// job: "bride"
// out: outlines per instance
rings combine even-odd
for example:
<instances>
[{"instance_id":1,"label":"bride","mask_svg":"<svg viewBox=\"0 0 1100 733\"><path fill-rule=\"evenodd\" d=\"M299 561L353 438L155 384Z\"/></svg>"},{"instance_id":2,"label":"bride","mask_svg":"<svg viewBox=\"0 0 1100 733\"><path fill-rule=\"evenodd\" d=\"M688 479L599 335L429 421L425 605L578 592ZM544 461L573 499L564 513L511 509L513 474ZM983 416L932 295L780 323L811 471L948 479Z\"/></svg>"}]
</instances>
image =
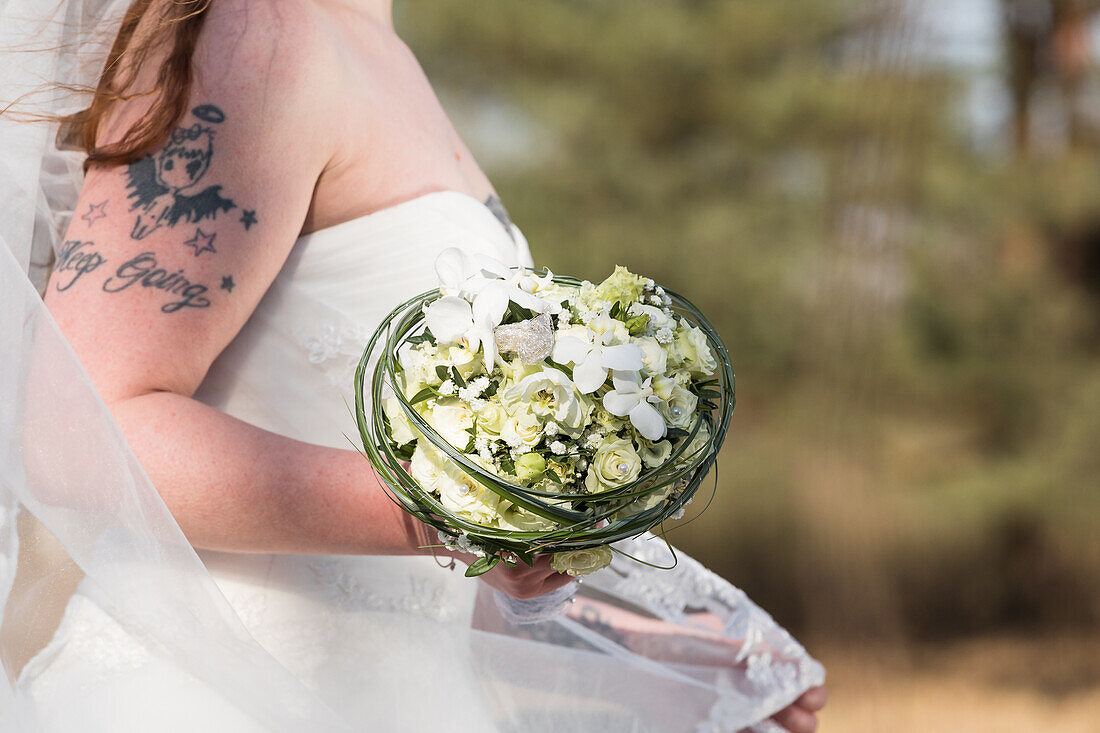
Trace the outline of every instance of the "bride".
<instances>
[{"instance_id":1,"label":"bride","mask_svg":"<svg viewBox=\"0 0 1100 733\"><path fill-rule=\"evenodd\" d=\"M50 168L67 153L48 144L38 163L43 180L76 181L79 198L41 188L48 211L72 211L66 230L37 217L33 242L59 232L43 300L111 416L82 384L85 378L36 302L18 301L37 325L33 344L13 319L5 320L4 345L27 354L0 377L23 379L7 404L5 476L22 476L5 493L8 597L0 643L13 694L0 700L0 721L18 721L19 730L255 730L662 731L813 730L825 697L821 667L739 591L685 557L669 572L622 559L587 579L563 613L518 619L499 598L542 599L568 582L541 560L532 568L499 566L476 581L454 571L472 558L443 548L385 496L363 458L347 444L352 367L376 323L398 302L434 286L433 259L448 246L486 254L512 265L532 263L526 242L442 109L414 56L393 31L390 0L135 0L130 3L87 3L82 15L111 30L112 49L98 69L90 106L65 120L59 140L76 141L86 172ZM663 564L668 549L646 537L626 542L631 555ZM115 434L111 418L125 438L117 461L105 457ZM28 155L11 136L0 153L18 162ZM1 291L11 304L18 290L9 271ZM105 500L105 486L125 486L124 499ZM78 567L67 586L52 567ZM12 240L17 209L2 231ZM46 564L55 537L60 560Z\"/></svg>"}]
</instances>

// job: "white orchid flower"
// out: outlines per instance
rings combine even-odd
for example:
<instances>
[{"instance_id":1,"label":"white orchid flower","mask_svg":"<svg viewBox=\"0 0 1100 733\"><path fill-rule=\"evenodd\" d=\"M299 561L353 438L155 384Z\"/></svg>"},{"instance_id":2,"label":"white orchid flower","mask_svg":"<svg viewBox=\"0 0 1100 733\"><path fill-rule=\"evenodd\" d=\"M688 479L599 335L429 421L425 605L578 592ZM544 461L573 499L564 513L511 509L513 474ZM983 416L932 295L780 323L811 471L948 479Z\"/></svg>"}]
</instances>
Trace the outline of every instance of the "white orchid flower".
<instances>
[{"instance_id":1,"label":"white orchid flower","mask_svg":"<svg viewBox=\"0 0 1100 733\"><path fill-rule=\"evenodd\" d=\"M512 268L489 256L480 254L469 254L458 248L448 248L438 255L435 265L441 292L446 296L459 296L471 301L481 290L493 283L503 283L509 300L536 313L558 313L561 305L536 297L533 293L546 278L539 279L524 267Z\"/></svg>"},{"instance_id":2,"label":"white orchid flower","mask_svg":"<svg viewBox=\"0 0 1100 733\"><path fill-rule=\"evenodd\" d=\"M435 267L439 282L439 290L446 296L459 296L469 300L490 282L508 278L511 273L510 268L494 258L476 253L469 254L458 248L451 247L444 250L437 257Z\"/></svg>"},{"instance_id":3,"label":"white orchid flower","mask_svg":"<svg viewBox=\"0 0 1100 733\"><path fill-rule=\"evenodd\" d=\"M665 420L653 404L662 401L654 392L649 378L639 384L637 373L623 375L617 371L613 376L614 389L606 393L603 398L603 406L612 414L619 417L628 416L631 423L643 437L651 441L657 441L664 437L667 431Z\"/></svg>"},{"instance_id":4,"label":"white orchid flower","mask_svg":"<svg viewBox=\"0 0 1100 733\"><path fill-rule=\"evenodd\" d=\"M502 281L497 280L486 284L472 297L472 302L456 295L446 295L433 302L425 309L424 318L428 329L440 343L461 343L474 353L480 348L484 347L486 368L491 372L498 358L494 330L501 323L509 301L507 289Z\"/></svg>"},{"instance_id":5,"label":"white orchid flower","mask_svg":"<svg viewBox=\"0 0 1100 733\"><path fill-rule=\"evenodd\" d=\"M548 288L553 285L553 272L546 268L546 275L540 276L531 271L524 268L519 271L516 281L517 286L525 292L532 294Z\"/></svg>"},{"instance_id":6,"label":"white orchid flower","mask_svg":"<svg viewBox=\"0 0 1100 733\"><path fill-rule=\"evenodd\" d=\"M614 335L609 331L599 335L589 329L589 342L572 336L561 336L556 339L552 357L555 362L562 364L574 364L573 381L579 391L584 395L594 392L605 383L609 370L628 372L637 372L643 368L643 351L635 344L608 345Z\"/></svg>"}]
</instances>

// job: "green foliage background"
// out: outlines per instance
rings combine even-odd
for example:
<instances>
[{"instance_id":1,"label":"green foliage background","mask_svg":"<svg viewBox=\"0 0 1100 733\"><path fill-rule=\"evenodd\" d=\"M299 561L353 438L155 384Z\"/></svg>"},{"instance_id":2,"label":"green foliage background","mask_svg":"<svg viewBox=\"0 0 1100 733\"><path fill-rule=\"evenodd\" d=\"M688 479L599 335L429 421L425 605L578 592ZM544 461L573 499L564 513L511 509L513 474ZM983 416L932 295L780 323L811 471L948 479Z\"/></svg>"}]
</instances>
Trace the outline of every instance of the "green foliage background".
<instances>
[{"instance_id":1,"label":"green foliage background","mask_svg":"<svg viewBox=\"0 0 1100 733\"><path fill-rule=\"evenodd\" d=\"M910 62L911 32L876 5L835 0L681 0L435 0L398 5L398 23L530 243L536 260L560 273L598 279L620 262L692 298L720 330L738 369L738 409L720 464L717 495L705 515L671 536L674 542L734 582L801 635L926 638L986 631L1086 628L1100 620L1100 315L1096 275L1080 265L1096 255L1100 170L1094 150L1069 150L1024 161L975 149L958 119L960 80L941 68ZM492 136L523 131L504 156ZM484 109L504 111L503 122L485 122Z\"/></svg>"}]
</instances>

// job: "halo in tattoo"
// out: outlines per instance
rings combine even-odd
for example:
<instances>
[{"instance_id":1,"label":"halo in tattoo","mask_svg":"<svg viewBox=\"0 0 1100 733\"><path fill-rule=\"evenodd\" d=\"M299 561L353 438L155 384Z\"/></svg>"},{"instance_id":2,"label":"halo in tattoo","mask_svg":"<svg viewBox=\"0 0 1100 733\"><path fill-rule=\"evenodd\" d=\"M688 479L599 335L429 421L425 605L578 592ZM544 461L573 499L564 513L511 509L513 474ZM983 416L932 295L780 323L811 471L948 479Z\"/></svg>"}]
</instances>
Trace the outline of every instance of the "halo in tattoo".
<instances>
[{"instance_id":1,"label":"halo in tattoo","mask_svg":"<svg viewBox=\"0 0 1100 733\"><path fill-rule=\"evenodd\" d=\"M209 104L196 106L192 110L192 114L199 119L209 123L217 124L225 121L225 114L217 106Z\"/></svg>"}]
</instances>

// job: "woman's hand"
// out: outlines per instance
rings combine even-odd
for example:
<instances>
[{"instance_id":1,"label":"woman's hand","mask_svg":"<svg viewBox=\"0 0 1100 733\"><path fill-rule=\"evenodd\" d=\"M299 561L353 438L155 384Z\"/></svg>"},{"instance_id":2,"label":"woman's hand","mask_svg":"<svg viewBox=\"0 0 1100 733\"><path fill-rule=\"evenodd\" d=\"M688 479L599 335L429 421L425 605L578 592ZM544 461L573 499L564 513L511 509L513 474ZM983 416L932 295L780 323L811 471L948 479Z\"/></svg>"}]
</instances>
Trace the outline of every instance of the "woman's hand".
<instances>
[{"instance_id":1,"label":"woman's hand","mask_svg":"<svg viewBox=\"0 0 1100 733\"><path fill-rule=\"evenodd\" d=\"M815 713L824 707L827 699L827 693L825 687L815 687L808 690L791 705L774 715L772 719L792 733L815 733L818 723Z\"/></svg>"},{"instance_id":2,"label":"woman's hand","mask_svg":"<svg viewBox=\"0 0 1100 733\"><path fill-rule=\"evenodd\" d=\"M573 578L551 569L549 556L536 556L532 568L521 562L514 567L499 563L492 569L479 577L490 586L512 597L519 599L529 599L544 595L570 582ZM476 560L476 555L458 554L459 559L468 564Z\"/></svg>"}]
</instances>

